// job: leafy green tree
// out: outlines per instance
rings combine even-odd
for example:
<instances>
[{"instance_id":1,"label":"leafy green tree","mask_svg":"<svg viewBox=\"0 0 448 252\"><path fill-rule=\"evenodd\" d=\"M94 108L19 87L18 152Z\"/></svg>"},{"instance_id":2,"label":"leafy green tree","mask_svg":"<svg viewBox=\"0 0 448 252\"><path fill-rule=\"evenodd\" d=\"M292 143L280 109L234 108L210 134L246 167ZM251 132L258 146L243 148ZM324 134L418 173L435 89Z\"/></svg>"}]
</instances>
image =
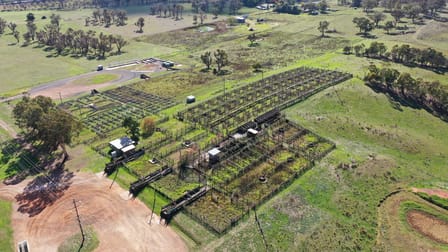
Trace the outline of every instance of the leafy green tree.
<instances>
[{"instance_id":1,"label":"leafy green tree","mask_svg":"<svg viewBox=\"0 0 448 252\"><path fill-rule=\"evenodd\" d=\"M254 43L257 39L256 35L253 33L249 35L248 35L247 39L250 41L250 45L248 46L253 47L254 45Z\"/></svg>"},{"instance_id":2,"label":"leafy green tree","mask_svg":"<svg viewBox=\"0 0 448 252\"><path fill-rule=\"evenodd\" d=\"M50 15L50 22L53 26L54 25L58 32L59 32L60 28L60 22L61 18L60 15L56 14L54 14L54 13Z\"/></svg>"},{"instance_id":3,"label":"leafy green tree","mask_svg":"<svg viewBox=\"0 0 448 252\"><path fill-rule=\"evenodd\" d=\"M143 28L145 24L145 21L143 17L140 17L135 24L135 26L137 26L139 30L136 32L140 33L143 33Z\"/></svg>"},{"instance_id":4,"label":"leafy green tree","mask_svg":"<svg viewBox=\"0 0 448 252\"><path fill-rule=\"evenodd\" d=\"M13 32L13 35L17 42L18 44L20 41L20 32L16 30Z\"/></svg>"},{"instance_id":5,"label":"leafy green tree","mask_svg":"<svg viewBox=\"0 0 448 252\"><path fill-rule=\"evenodd\" d=\"M136 142L138 142L139 141L140 133L139 123L131 117L126 117L122 123L122 126L126 129L126 133L130 135L131 135L131 139Z\"/></svg>"},{"instance_id":6,"label":"leafy green tree","mask_svg":"<svg viewBox=\"0 0 448 252\"><path fill-rule=\"evenodd\" d=\"M352 49L354 49L350 46L345 46L343 49L343 53L347 55L351 54L352 53Z\"/></svg>"},{"instance_id":7,"label":"leafy green tree","mask_svg":"<svg viewBox=\"0 0 448 252\"><path fill-rule=\"evenodd\" d=\"M423 10L420 5L414 4L412 5L408 5L404 7L404 12L412 19L412 23L415 23L415 17L416 19L419 15L419 14L423 12Z\"/></svg>"},{"instance_id":8,"label":"leafy green tree","mask_svg":"<svg viewBox=\"0 0 448 252\"><path fill-rule=\"evenodd\" d=\"M319 2L317 6L318 6L320 12L322 13L326 13L328 7L328 3L324 0L320 2Z\"/></svg>"},{"instance_id":9,"label":"leafy green tree","mask_svg":"<svg viewBox=\"0 0 448 252\"><path fill-rule=\"evenodd\" d=\"M14 34L15 30L16 32L17 24L12 22L11 22L8 24L8 28L10 29L12 34Z\"/></svg>"},{"instance_id":10,"label":"leafy green tree","mask_svg":"<svg viewBox=\"0 0 448 252\"><path fill-rule=\"evenodd\" d=\"M3 34L5 29L7 26L7 21L4 19L0 17L0 34Z\"/></svg>"},{"instance_id":11,"label":"leafy green tree","mask_svg":"<svg viewBox=\"0 0 448 252\"><path fill-rule=\"evenodd\" d=\"M23 39L25 40L24 45L28 45L29 44L31 40L31 36L29 32L27 32L23 34Z\"/></svg>"},{"instance_id":12,"label":"leafy green tree","mask_svg":"<svg viewBox=\"0 0 448 252\"><path fill-rule=\"evenodd\" d=\"M378 28L379 26L379 22L385 19L386 15L381 12L377 12L377 11L375 12L371 15L367 16L375 23L375 27Z\"/></svg>"},{"instance_id":13,"label":"leafy green tree","mask_svg":"<svg viewBox=\"0 0 448 252\"><path fill-rule=\"evenodd\" d=\"M228 57L227 53L224 50L220 49L216 49L218 50L214 52L215 61L217 66L217 74L220 74L223 67L228 65L229 63Z\"/></svg>"},{"instance_id":14,"label":"leafy green tree","mask_svg":"<svg viewBox=\"0 0 448 252\"><path fill-rule=\"evenodd\" d=\"M120 35L116 35L113 40L113 41L115 44L117 49L117 53L119 54L121 53L121 49L129 43Z\"/></svg>"},{"instance_id":15,"label":"leafy green tree","mask_svg":"<svg viewBox=\"0 0 448 252\"><path fill-rule=\"evenodd\" d=\"M78 135L82 126L80 122L75 119L72 115L58 108L54 108L43 114L42 119L38 123L39 137L46 149L51 152L57 150L59 146L63 151L66 157L69 157L65 147L66 145L71 143L73 138Z\"/></svg>"},{"instance_id":16,"label":"leafy green tree","mask_svg":"<svg viewBox=\"0 0 448 252\"><path fill-rule=\"evenodd\" d=\"M79 133L81 125L75 118L66 112L56 107L55 105L49 97L39 96L32 98L25 96L19 101L13 109L13 116L17 124L25 134L25 139L32 142L39 141L42 148L50 152L54 151L60 146L63 150L65 155L68 155L65 148L65 144L70 144L73 137Z\"/></svg>"},{"instance_id":17,"label":"leafy green tree","mask_svg":"<svg viewBox=\"0 0 448 252\"><path fill-rule=\"evenodd\" d=\"M142 134L143 137L148 137L152 135L154 133L155 129L155 122L154 118L150 117L147 117L143 119L141 124Z\"/></svg>"},{"instance_id":18,"label":"leafy green tree","mask_svg":"<svg viewBox=\"0 0 448 252\"><path fill-rule=\"evenodd\" d=\"M416 83L415 79L413 79L409 73L401 73L397 80L396 81L397 85L400 89L401 94L405 97L407 92L412 90L415 89Z\"/></svg>"},{"instance_id":19,"label":"leafy green tree","mask_svg":"<svg viewBox=\"0 0 448 252\"><path fill-rule=\"evenodd\" d=\"M212 65L213 59L211 54L212 53L208 51L206 52L202 55L201 56L201 60L206 66L207 70L209 70L211 65Z\"/></svg>"},{"instance_id":20,"label":"leafy green tree","mask_svg":"<svg viewBox=\"0 0 448 252\"><path fill-rule=\"evenodd\" d=\"M36 24L33 22L28 22L26 26L31 40L35 40L35 39L37 28Z\"/></svg>"},{"instance_id":21,"label":"leafy green tree","mask_svg":"<svg viewBox=\"0 0 448 252\"><path fill-rule=\"evenodd\" d=\"M35 18L34 14L32 13L28 13L26 16L26 21L29 22L34 22Z\"/></svg>"},{"instance_id":22,"label":"leafy green tree","mask_svg":"<svg viewBox=\"0 0 448 252\"><path fill-rule=\"evenodd\" d=\"M385 31L386 29L387 34L389 34L390 30L394 27L394 23L391 21L387 21L384 26Z\"/></svg>"},{"instance_id":23,"label":"leafy green tree","mask_svg":"<svg viewBox=\"0 0 448 252\"><path fill-rule=\"evenodd\" d=\"M361 2L361 6L363 7L365 12L367 12L372 9L376 7L377 7L378 3L378 1L376 0L362 0Z\"/></svg>"},{"instance_id":24,"label":"leafy green tree","mask_svg":"<svg viewBox=\"0 0 448 252\"><path fill-rule=\"evenodd\" d=\"M361 33L362 31L364 35L367 35L369 31L373 30L374 28L374 24L368 19L364 17L355 17L353 20L353 21L360 30Z\"/></svg>"},{"instance_id":25,"label":"leafy green tree","mask_svg":"<svg viewBox=\"0 0 448 252\"><path fill-rule=\"evenodd\" d=\"M321 21L320 20L318 29L321 33L321 37L324 37L325 35L325 31L328 30L329 24L331 24L327 21Z\"/></svg>"},{"instance_id":26,"label":"leafy green tree","mask_svg":"<svg viewBox=\"0 0 448 252\"><path fill-rule=\"evenodd\" d=\"M126 25L126 21L128 20L127 13L126 11L122 10L118 10L116 14L117 18L115 21L116 21L116 25L118 26L122 26Z\"/></svg>"},{"instance_id":27,"label":"leafy green tree","mask_svg":"<svg viewBox=\"0 0 448 252\"><path fill-rule=\"evenodd\" d=\"M362 42L361 44L355 45L353 48L355 52L356 57L357 56L361 56L364 55L365 51L365 46Z\"/></svg>"},{"instance_id":28,"label":"leafy green tree","mask_svg":"<svg viewBox=\"0 0 448 252\"><path fill-rule=\"evenodd\" d=\"M403 18L405 15L404 11L400 9L395 9L393 10L392 10L391 14L395 21L395 25L396 27L399 22L400 22L401 18Z\"/></svg>"}]
</instances>

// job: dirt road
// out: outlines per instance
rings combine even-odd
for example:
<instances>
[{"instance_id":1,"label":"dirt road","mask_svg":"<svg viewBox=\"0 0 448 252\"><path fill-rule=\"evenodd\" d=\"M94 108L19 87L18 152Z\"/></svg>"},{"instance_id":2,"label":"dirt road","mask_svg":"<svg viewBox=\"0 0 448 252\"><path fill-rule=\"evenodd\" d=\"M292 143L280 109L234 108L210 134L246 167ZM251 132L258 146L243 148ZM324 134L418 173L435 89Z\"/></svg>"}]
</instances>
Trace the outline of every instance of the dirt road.
<instances>
[{"instance_id":1,"label":"dirt road","mask_svg":"<svg viewBox=\"0 0 448 252\"><path fill-rule=\"evenodd\" d=\"M13 210L12 223L14 231L14 240L15 244L23 240L28 240L32 251L57 251L58 246L68 238L79 231L77 220L72 199L76 200L82 224L86 226L92 226L98 235L100 243L96 251L188 251L184 241L170 228L159 224L159 217L154 215L151 226L148 222L151 212L139 199L128 199L128 192L114 184L110 190L111 180L99 174L78 173L63 175L63 179L58 182L58 186L55 190L52 183L48 182L45 178L41 181L31 180L26 180L16 185L0 185L0 197L13 201Z\"/></svg>"}]
</instances>

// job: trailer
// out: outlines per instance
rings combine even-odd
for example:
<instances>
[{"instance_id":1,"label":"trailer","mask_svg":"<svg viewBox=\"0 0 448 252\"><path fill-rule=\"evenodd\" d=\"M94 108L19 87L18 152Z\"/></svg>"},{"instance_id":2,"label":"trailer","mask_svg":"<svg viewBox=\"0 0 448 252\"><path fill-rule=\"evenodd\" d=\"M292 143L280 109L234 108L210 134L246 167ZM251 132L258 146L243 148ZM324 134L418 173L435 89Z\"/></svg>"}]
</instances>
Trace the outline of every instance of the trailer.
<instances>
[{"instance_id":1,"label":"trailer","mask_svg":"<svg viewBox=\"0 0 448 252\"><path fill-rule=\"evenodd\" d=\"M109 176L111 174L120 166L126 163L134 160L144 155L145 151L144 149L140 149L140 150L132 152L133 153L128 156L121 156L117 159L115 159L105 165L104 172L105 173Z\"/></svg>"},{"instance_id":2,"label":"trailer","mask_svg":"<svg viewBox=\"0 0 448 252\"><path fill-rule=\"evenodd\" d=\"M259 127L263 124L270 124L278 119L279 119L280 115L281 115L280 111L276 108L261 115L254 120L258 125Z\"/></svg>"},{"instance_id":3,"label":"trailer","mask_svg":"<svg viewBox=\"0 0 448 252\"><path fill-rule=\"evenodd\" d=\"M202 187L198 187L185 193L184 195L171 203L163 207L162 207L160 215L162 220L163 219L164 219L166 224L168 224L172 217L178 212L183 209L183 207L193 202L206 194L210 189L207 185Z\"/></svg>"},{"instance_id":4,"label":"trailer","mask_svg":"<svg viewBox=\"0 0 448 252\"><path fill-rule=\"evenodd\" d=\"M169 174L173 171L172 167L164 166L163 168L144 177L130 184L130 187L129 192L135 196L149 184L156 181L161 178Z\"/></svg>"}]
</instances>

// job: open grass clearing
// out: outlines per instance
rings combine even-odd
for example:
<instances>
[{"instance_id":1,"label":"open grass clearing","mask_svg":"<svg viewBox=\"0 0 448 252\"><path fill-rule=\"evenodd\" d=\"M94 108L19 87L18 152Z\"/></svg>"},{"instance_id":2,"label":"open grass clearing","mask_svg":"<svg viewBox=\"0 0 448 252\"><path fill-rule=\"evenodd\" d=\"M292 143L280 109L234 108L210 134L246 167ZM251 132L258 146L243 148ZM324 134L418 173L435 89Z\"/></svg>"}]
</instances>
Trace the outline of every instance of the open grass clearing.
<instances>
[{"instance_id":1,"label":"open grass clearing","mask_svg":"<svg viewBox=\"0 0 448 252\"><path fill-rule=\"evenodd\" d=\"M0 250L3 251L12 251L14 250L13 239L13 231L11 223L12 207L12 203L7 201L1 200L0 198L0 238L1 236L0 243Z\"/></svg>"},{"instance_id":2,"label":"open grass clearing","mask_svg":"<svg viewBox=\"0 0 448 252\"><path fill-rule=\"evenodd\" d=\"M72 82L73 84L80 85L90 85L101 84L109 82L115 80L119 78L119 75L115 74L98 74L100 75L89 76L84 78L78 79Z\"/></svg>"}]
</instances>

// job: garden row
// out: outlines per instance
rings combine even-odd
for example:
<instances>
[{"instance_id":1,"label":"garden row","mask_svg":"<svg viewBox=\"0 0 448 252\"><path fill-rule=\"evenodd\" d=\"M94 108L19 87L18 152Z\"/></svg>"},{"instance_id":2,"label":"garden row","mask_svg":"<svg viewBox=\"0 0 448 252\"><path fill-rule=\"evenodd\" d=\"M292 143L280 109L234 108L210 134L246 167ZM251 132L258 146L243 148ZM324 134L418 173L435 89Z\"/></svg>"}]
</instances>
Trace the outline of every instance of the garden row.
<instances>
[{"instance_id":1,"label":"garden row","mask_svg":"<svg viewBox=\"0 0 448 252\"><path fill-rule=\"evenodd\" d=\"M177 119L200 124L216 133L221 132L227 133L230 132L243 123L248 121L259 115L275 108L283 109L294 104L323 89L351 78L350 74L327 70L308 68L303 67L278 74L233 90L177 113Z\"/></svg>"},{"instance_id":2,"label":"garden row","mask_svg":"<svg viewBox=\"0 0 448 252\"><path fill-rule=\"evenodd\" d=\"M258 136L230 140L226 144L229 148L220 148L225 158L218 163L211 166L207 173L207 183L212 189L203 197L186 207L187 213L210 229L218 233L226 232L234 225L250 210L268 199L287 186L296 178L312 167L315 161L321 158L334 148L334 144L301 127L282 118L261 131Z\"/></svg>"},{"instance_id":3,"label":"garden row","mask_svg":"<svg viewBox=\"0 0 448 252\"><path fill-rule=\"evenodd\" d=\"M174 102L168 99L139 91L128 87L121 87L114 89L103 92L82 97L75 100L64 103L60 106L80 118L84 125L99 135L103 136L109 132L122 126L123 120L127 117L131 117L138 120L150 115L155 114L166 108L174 105Z\"/></svg>"}]
</instances>

